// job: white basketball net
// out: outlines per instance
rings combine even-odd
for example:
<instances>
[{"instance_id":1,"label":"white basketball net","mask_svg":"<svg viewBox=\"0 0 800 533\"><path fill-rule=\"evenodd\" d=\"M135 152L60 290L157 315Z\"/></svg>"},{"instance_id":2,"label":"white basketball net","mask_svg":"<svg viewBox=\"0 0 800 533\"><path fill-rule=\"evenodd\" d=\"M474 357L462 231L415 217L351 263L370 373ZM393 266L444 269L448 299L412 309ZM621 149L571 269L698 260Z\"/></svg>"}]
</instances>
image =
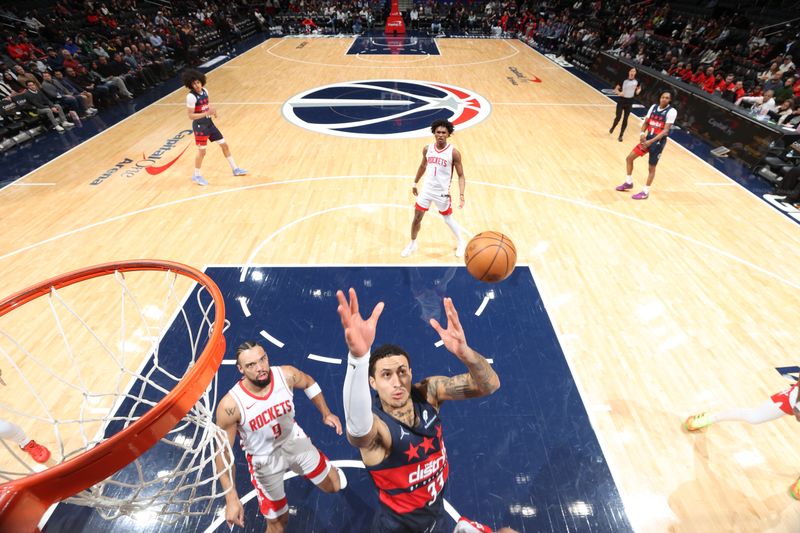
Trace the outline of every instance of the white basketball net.
<instances>
[{"instance_id":1,"label":"white basketball net","mask_svg":"<svg viewBox=\"0 0 800 533\"><path fill-rule=\"evenodd\" d=\"M21 426L28 437L51 449L51 464L59 463L88 450L136 420L167 395L199 357L211 332L214 302L204 287L200 287L189 302L195 281L170 271L116 273L88 280L43 295L0 318L0 368L7 387L0 387L0 417ZM173 522L184 516L205 514L211 509L214 499L222 495L217 478L230 472L232 455L226 434L213 423L213 410L216 404L216 376L199 401L173 430L141 457L106 480L65 501L95 508L102 517L109 519L142 513L160 521ZM47 467L36 463L14 443L0 440L0 480L9 481ZM219 455L226 467L218 472L214 463Z\"/></svg>"}]
</instances>

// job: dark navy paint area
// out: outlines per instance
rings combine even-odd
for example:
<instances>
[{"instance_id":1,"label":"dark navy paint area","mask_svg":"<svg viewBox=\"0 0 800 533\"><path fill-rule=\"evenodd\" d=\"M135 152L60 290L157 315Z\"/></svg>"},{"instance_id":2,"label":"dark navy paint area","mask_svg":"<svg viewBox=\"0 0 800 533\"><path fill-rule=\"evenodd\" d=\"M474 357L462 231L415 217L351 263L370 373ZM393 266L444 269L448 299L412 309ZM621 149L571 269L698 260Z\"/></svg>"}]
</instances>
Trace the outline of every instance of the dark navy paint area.
<instances>
[{"instance_id":1,"label":"dark navy paint area","mask_svg":"<svg viewBox=\"0 0 800 533\"><path fill-rule=\"evenodd\" d=\"M346 367L308 359L309 354L344 359L347 351L336 310L335 290L353 287L358 291L362 314L367 314L380 299L387 304L378 326L376 343L397 342L410 352L415 382L431 375L454 375L467 370L446 348L434 346L439 337L427 322L432 316L444 324L443 296L452 296L470 346L492 359L503 386L491 397L443 404L441 411L445 442L451 467L446 498L457 512L496 528L507 524L522 532L563 531L608 532L631 531L623 505L529 269L518 268L507 281L494 285L476 282L463 268L429 267L252 268L240 284L240 268L214 267L206 270L224 292L230 324L226 358L231 360L237 344L246 339L258 339L267 350L272 365L292 364L316 378L331 409L344 421L341 392ZM286 480L286 491L291 510L289 532L367 532L377 501L376 491L364 469L345 468L350 483L345 491L334 495L324 494L302 478ZM170 532L205 531L214 516L186 519L172 525L123 519L113 522L102 521L92 510L61 504L44 530L48 533L67 531L111 531ZM322 423L312 403L299 392L295 396L298 422L330 460L358 460L358 452ZM245 504L246 532L262 532L266 525L254 499ZM237 485L241 498L252 491L245 461L236 445ZM240 375L234 366L224 364L219 371L220 395L234 385ZM281 349L261 337L262 329L285 344ZM495 292L480 316L474 316L489 291ZM252 316L245 317L238 298L245 298ZM155 452L152 468L158 469L165 459ZM217 531L228 531L223 523Z\"/></svg>"},{"instance_id":2,"label":"dark navy paint area","mask_svg":"<svg viewBox=\"0 0 800 533\"><path fill-rule=\"evenodd\" d=\"M358 36L348 51L348 55L355 55L359 54L368 55L440 55L439 49L434 39L429 37L419 37L410 35L393 37L372 35L374 36Z\"/></svg>"}]
</instances>

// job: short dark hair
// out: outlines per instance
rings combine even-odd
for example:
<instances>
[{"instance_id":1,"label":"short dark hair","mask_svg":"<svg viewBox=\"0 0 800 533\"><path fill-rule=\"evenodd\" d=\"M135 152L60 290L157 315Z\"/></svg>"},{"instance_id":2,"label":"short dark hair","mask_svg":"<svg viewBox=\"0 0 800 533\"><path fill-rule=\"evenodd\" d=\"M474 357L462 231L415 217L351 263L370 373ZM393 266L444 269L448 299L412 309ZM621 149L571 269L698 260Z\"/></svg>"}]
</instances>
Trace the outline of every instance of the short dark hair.
<instances>
[{"instance_id":1,"label":"short dark hair","mask_svg":"<svg viewBox=\"0 0 800 533\"><path fill-rule=\"evenodd\" d=\"M182 82L187 89L193 90L192 85L194 81L199 80L204 87L206 83L206 78L205 74L198 70L194 69L187 69L183 71L181 76Z\"/></svg>"},{"instance_id":2,"label":"short dark hair","mask_svg":"<svg viewBox=\"0 0 800 533\"><path fill-rule=\"evenodd\" d=\"M245 351L251 349L255 347L261 346L257 341L253 340L246 340L238 346L235 353L237 365L239 364L239 356Z\"/></svg>"},{"instance_id":3,"label":"short dark hair","mask_svg":"<svg viewBox=\"0 0 800 533\"><path fill-rule=\"evenodd\" d=\"M377 361L386 357L396 355L401 355L405 357L408 363L409 369L411 365L408 353L402 347L392 344L383 344L371 352L368 371L370 377L374 377L375 367Z\"/></svg>"},{"instance_id":4,"label":"short dark hair","mask_svg":"<svg viewBox=\"0 0 800 533\"><path fill-rule=\"evenodd\" d=\"M445 119L440 119L434 121L431 125L431 133L435 133L436 129L440 127L445 127L450 135L454 132L454 128L453 124L449 121Z\"/></svg>"}]
</instances>

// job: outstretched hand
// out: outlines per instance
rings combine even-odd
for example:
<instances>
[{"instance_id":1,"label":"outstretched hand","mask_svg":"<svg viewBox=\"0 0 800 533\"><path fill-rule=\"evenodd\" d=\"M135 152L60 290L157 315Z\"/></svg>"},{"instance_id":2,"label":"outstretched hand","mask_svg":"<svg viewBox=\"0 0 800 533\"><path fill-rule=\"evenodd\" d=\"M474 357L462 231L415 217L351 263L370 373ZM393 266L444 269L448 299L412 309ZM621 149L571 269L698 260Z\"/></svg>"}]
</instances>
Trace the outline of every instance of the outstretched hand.
<instances>
[{"instance_id":1,"label":"outstretched hand","mask_svg":"<svg viewBox=\"0 0 800 533\"><path fill-rule=\"evenodd\" d=\"M337 434L338 435L342 435L342 428L341 423L338 417L334 413L330 413L323 417L323 423L328 426L334 428Z\"/></svg>"},{"instance_id":2,"label":"outstretched hand","mask_svg":"<svg viewBox=\"0 0 800 533\"><path fill-rule=\"evenodd\" d=\"M341 290L337 291L338 306L337 311L340 317L344 332L345 340L351 354L356 357L362 357L368 352L374 341L377 322L384 308L384 303L380 302L375 306L369 319L365 320L360 315L357 296L354 288L349 288L349 303Z\"/></svg>"},{"instance_id":3,"label":"outstretched hand","mask_svg":"<svg viewBox=\"0 0 800 533\"><path fill-rule=\"evenodd\" d=\"M466 339L455 308L451 298L447 297L444 300L445 313L447 318L447 327L443 328L438 321L432 318L430 320L430 325L436 330L448 351L452 353L462 361L464 361L468 351L468 347Z\"/></svg>"}]
</instances>

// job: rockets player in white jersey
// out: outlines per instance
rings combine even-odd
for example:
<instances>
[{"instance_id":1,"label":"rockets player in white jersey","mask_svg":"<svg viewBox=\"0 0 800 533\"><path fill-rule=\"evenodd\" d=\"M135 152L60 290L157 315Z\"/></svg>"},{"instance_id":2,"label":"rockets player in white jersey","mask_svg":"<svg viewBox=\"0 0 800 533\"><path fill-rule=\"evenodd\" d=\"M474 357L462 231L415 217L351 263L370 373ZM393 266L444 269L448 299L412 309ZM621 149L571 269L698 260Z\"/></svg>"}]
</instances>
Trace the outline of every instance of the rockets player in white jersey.
<instances>
[{"instance_id":1,"label":"rockets player in white jersey","mask_svg":"<svg viewBox=\"0 0 800 533\"><path fill-rule=\"evenodd\" d=\"M296 368L288 365L271 367L266 353L262 346L252 341L248 341L238 346L236 354L237 367L244 376L219 403L216 414L218 426L226 432L232 447L238 434L247 459L252 482L257 492L260 510L267 520L267 533L280 533L284 531L289 517L283 482L284 473L289 469L307 478L324 492L335 493L347 486L343 472L330 464L324 454L316 448L294 419L293 389L301 389L321 413L323 423L335 429L338 435L342 434L341 424L337 416L330 411L318 384L308 375ZM230 489L226 496L226 520L229 526L235 525L244 526L244 515L231 470L230 477L223 475L219 479L224 491ZM222 459L218 458L217 469L223 468Z\"/></svg>"},{"instance_id":2,"label":"rockets player in white jersey","mask_svg":"<svg viewBox=\"0 0 800 533\"><path fill-rule=\"evenodd\" d=\"M453 124L446 120L435 120L430 127L436 142L425 146L422 151L422 160L412 186L412 194L417 197L411 229L411 241L401 253L401 257L407 257L416 251L418 246L416 241L421 225L422 218L432 204L436 206L444 221L456 237L456 257L463 257L466 243L461 237L461 229L452 216L452 205L450 193L450 186L454 168L458 175L459 193L459 209L463 208L465 201L465 180L460 152L447 142L454 129ZM421 192L416 187L424 173L425 177Z\"/></svg>"}]
</instances>

